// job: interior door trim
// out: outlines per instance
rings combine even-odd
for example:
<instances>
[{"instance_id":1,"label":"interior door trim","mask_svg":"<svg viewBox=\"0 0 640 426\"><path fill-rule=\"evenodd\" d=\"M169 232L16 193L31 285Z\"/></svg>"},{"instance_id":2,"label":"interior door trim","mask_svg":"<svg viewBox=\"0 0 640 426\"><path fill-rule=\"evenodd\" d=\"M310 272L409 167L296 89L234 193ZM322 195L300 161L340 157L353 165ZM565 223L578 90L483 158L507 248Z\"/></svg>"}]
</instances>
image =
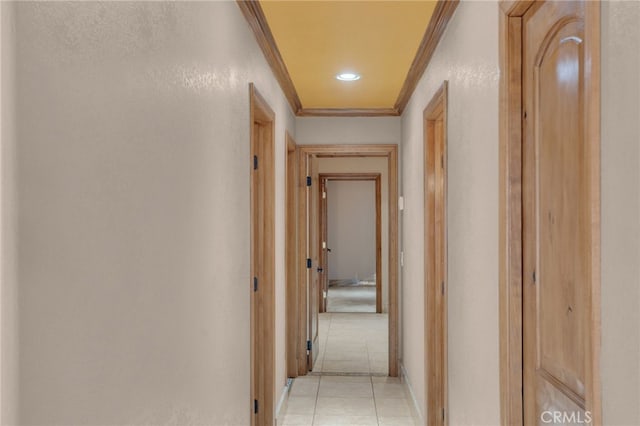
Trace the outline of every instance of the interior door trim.
<instances>
[{"instance_id":1,"label":"interior door trim","mask_svg":"<svg viewBox=\"0 0 640 426\"><path fill-rule=\"evenodd\" d=\"M523 266L522 257L522 113L522 18L534 1L501 0L500 5L499 55L500 67L499 143L499 313L501 425L523 425L523 396L522 270ZM590 411L593 424L598 425L602 422L601 408L600 355L600 126L600 3L585 1L585 63L591 65L585 72L585 131L589 161L591 242L591 262L588 314L590 320L588 337L589 345L586 361L586 409Z\"/></svg>"},{"instance_id":2,"label":"interior door trim","mask_svg":"<svg viewBox=\"0 0 640 426\"><path fill-rule=\"evenodd\" d=\"M297 185L297 144L289 132L285 132L285 197L285 257L286 261L285 272L285 281L286 285L285 302L287 312L294 312L292 316L286 315L286 354L287 376L293 378L298 377L298 363L301 362L297 347L298 336L300 332L298 324L294 319L297 315L298 303L298 273L299 265L297 259L297 237L298 233L297 214L297 202L298 198Z\"/></svg>"},{"instance_id":3,"label":"interior door trim","mask_svg":"<svg viewBox=\"0 0 640 426\"><path fill-rule=\"evenodd\" d=\"M250 149L252 158L247 158L247 166L250 172L251 248L250 261L251 273L247 288L250 298L250 396L249 407L252 426L272 425L274 420L275 362L275 199L275 114L268 104L251 82L249 86L250 110Z\"/></svg>"},{"instance_id":4,"label":"interior door trim","mask_svg":"<svg viewBox=\"0 0 640 426\"><path fill-rule=\"evenodd\" d=\"M448 425L448 374L447 293L447 121L448 81L444 81L423 112L424 126L424 188L425 236L424 265L425 293L424 297L425 327L425 380L427 415L426 422L431 426ZM440 265L442 281L437 280L437 265L436 248L438 244L438 233L442 239L442 257ZM437 190L437 168L442 168L442 191L439 198ZM436 122L442 120L442 141L437 137ZM439 226L436 218L439 203L441 207L442 218ZM441 157L436 157L439 149Z\"/></svg>"},{"instance_id":5,"label":"interior door trim","mask_svg":"<svg viewBox=\"0 0 640 426\"><path fill-rule=\"evenodd\" d=\"M398 230L398 144L367 144L357 145L341 144L339 145L298 145L300 156L300 168L304 164L309 156L315 156L319 158L334 157L386 157L389 177L388 195L389 210L388 214L389 234L389 268L388 272L389 294L389 376L398 378L399 368L399 348L398 277L399 265ZM299 235L300 258L299 262L303 262L304 249L306 242L306 235ZM300 312L307 312L306 301L301 298ZM303 196L299 200L299 217L301 221L300 211L304 211ZM298 320L304 321L302 314ZM298 346L303 347L302 340Z\"/></svg>"},{"instance_id":6,"label":"interior door trim","mask_svg":"<svg viewBox=\"0 0 640 426\"><path fill-rule=\"evenodd\" d=\"M375 201L376 241L375 245L376 267L376 313L382 313L382 240L381 236L382 228L381 203L381 173L319 173L320 182L324 185L328 181L375 181ZM326 223L321 223L321 226L327 226ZM325 275L328 272L324 271ZM322 231L319 233L322 235Z\"/></svg>"}]
</instances>

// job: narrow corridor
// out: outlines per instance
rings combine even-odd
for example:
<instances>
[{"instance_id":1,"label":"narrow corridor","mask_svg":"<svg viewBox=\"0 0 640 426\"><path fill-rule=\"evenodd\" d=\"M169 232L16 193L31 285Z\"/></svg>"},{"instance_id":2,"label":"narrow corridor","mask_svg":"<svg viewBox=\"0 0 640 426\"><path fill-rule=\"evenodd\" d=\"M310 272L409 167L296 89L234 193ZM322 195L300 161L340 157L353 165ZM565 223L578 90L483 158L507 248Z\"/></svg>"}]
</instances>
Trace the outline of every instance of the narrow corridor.
<instances>
[{"instance_id":1,"label":"narrow corridor","mask_svg":"<svg viewBox=\"0 0 640 426\"><path fill-rule=\"evenodd\" d=\"M313 373L337 374L352 373L359 374L388 375L388 315L371 313L322 313L320 317L319 329L320 349L319 359L315 363Z\"/></svg>"},{"instance_id":2,"label":"narrow corridor","mask_svg":"<svg viewBox=\"0 0 640 426\"><path fill-rule=\"evenodd\" d=\"M319 425L333 426L352 425L390 426L394 425L414 425L409 402L406 397L404 389L398 378L371 376L356 376L311 375L300 377L294 380L286 411L281 426L296 425L314 426Z\"/></svg>"}]
</instances>

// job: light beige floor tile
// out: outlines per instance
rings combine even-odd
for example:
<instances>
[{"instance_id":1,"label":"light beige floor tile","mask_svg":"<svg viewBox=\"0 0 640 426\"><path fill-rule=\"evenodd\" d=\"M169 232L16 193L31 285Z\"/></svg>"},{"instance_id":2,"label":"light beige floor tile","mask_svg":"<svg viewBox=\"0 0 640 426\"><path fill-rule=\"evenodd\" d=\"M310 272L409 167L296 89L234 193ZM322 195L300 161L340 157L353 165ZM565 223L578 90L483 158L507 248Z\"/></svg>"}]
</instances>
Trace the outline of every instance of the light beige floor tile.
<instances>
[{"instance_id":1,"label":"light beige floor tile","mask_svg":"<svg viewBox=\"0 0 640 426\"><path fill-rule=\"evenodd\" d=\"M351 352L360 351L366 353L367 351L367 346L365 342L360 342L356 340L351 340L337 341L330 338L326 345L325 356L334 353L347 352Z\"/></svg>"},{"instance_id":2,"label":"light beige floor tile","mask_svg":"<svg viewBox=\"0 0 640 426\"><path fill-rule=\"evenodd\" d=\"M385 354L370 356L369 357L369 361L372 363L388 363L388 357L385 352Z\"/></svg>"},{"instance_id":3,"label":"light beige floor tile","mask_svg":"<svg viewBox=\"0 0 640 426\"><path fill-rule=\"evenodd\" d=\"M401 379L398 377L378 377L374 376L373 378L372 376L372 382L375 383L397 383L402 384Z\"/></svg>"},{"instance_id":4,"label":"light beige floor tile","mask_svg":"<svg viewBox=\"0 0 640 426\"><path fill-rule=\"evenodd\" d=\"M368 349L372 352L385 352L387 351L388 343L388 339L386 338L381 339L377 338L372 338L374 339L366 339L366 345Z\"/></svg>"},{"instance_id":5,"label":"light beige floor tile","mask_svg":"<svg viewBox=\"0 0 640 426\"><path fill-rule=\"evenodd\" d=\"M291 388L290 397L316 397L317 395L319 384L319 380L308 380L304 381L299 379L310 376L304 376L295 379Z\"/></svg>"},{"instance_id":6,"label":"light beige floor tile","mask_svg":"<svg viewBox=\"0 0 640 426\"><path fill-rule=\"evenodd\" d=\"M313 414L304 415L298 414L286 414L282 420L282 423L278 422L279 425L286 426L311 426L313 423Z\"/></svg>"},{"instance_id":7,"label":"light beige floor tile","mask_svg":"<svg viewBox=\"0 0 640 426\"><path fill-rule=\"evenodd\" d=\"M410 417L378 417L379 426L415 426L414 420Z\"/></svg>"},{"instance_id":8,"label":"light beige floor tile","mask_svg":"<svg viewBox=\"0 0 640 426\"><path fill-rule=\"evenodd\" d=\"M374 394L376 398L406 398L404 387L401 383L373 383Z\"/></svg>"},{"instance_id":9,"label":"light beige floor tile","mask_svg":"<svg viewBox=\"0 0 640 426\"><path fill-rule=\"evenodd\" d=\"M374 416L329 416L315 415L313 426L378 426L378 419Z\"/></svg>"},{"instance_id":10,"label":"light beige floor tile","mask_svg":"<svg viewBox=\"0 0 640 426\"><path fill-rule=\"evenodd\" d=\"M301 383L301 382L310 383L314 383L319 384L321 378L320 376L306 375L304 376L300 376L294 379L294 382Z\"/></svg>"},{"instance_id":11,"label":"light beige floor tile","mask_svg":"<svg viewBox=\"0 0 640 426\"><path fill-rule=\"evenodd\" d=\"M364 397L373 398L373 390L370 382L341 382L321 381L318 397Z\"/></svg>"},{"instance_id":12,"label":"light beige floor tile","mask_svg":"<svg viewBox=\"0 0 640 426\"><path fill-rule=\"evenodd\" d=\"M326 360L323 364L322 371L326 372L347 373L369 373L369 363L366 361L342 360Z\"/></svg>"},{"instance_id":13,"label":"light beige floor tile","mask_svg":"<svg viewBox=\"0 0 640 426\"><path fill-rule=\"evenodd\" d=\"M362 383L366 383L371 384L371 377L367 376L362 376L352 375L354 376L346 375L336 375L334 376L328 375L322 376L321 381L323 383L329 382L338 383L353 382Z\"/></svg>"},{"instance_id":14,"label":"light beige floor tile","mask_svg":"<svg viewBox=\"0 0 640 426\"><path fill-rule=\"evenodd\" d=\"M325 360L329 361L330 360L351 360L356 361L367 362L369 358L366 351L333 351L325 354Z\"/></svg>"},{"instance_id":15,"label":"light beige floor tile","mask_svg":"<svg viewBox=\"0 0 640 426\"><path fill-rule=\"evenodd\" d=\"M293 414L306 414L304 415L314 414L315 407L316 403L316 397L290 397L287 404L287 408L286 415Z\"/></svg>"},{"instance_id":16,"label":"light beige floor tile","mask_svg":"<svg viewBox=\"0 0 640 426\"><path fill-rule=\"evenodd\" d=\"M387 374L388 372L388 362L372 362L374 363L370 363L370 372L373 374Z\"/></svg>"},{"instance_id":17,"label":"light beige floor tile","mask_svg":"<svg viewBox=\"0 0 640 426\"><path fill-rule=\"evenodd\" d=\"M318 397L316 408L316 415L339 416L376 416L376 410L373 398L344 398L322 397Z\"/></svg>"},{"instance_id":18,"label":"light beige floor tile","mask_svg":"<svg viewBox=\"0 0 640 426\"><path fill-rule=\"evenodd\" d=\"M377 413L378 417L410 417L411 415L410 407L405 399L397 398L376 398L375 401Z\"/></svg>"}]
</instances>

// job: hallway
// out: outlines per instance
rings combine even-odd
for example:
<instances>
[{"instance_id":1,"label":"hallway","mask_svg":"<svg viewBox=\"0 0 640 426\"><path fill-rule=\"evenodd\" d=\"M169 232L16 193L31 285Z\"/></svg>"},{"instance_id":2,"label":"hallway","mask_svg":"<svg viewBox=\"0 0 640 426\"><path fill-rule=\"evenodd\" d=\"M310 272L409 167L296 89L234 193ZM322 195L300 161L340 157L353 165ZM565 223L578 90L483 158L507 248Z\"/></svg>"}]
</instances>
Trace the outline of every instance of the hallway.
<instances>
[{"instance_id":1,"label":"hallway","mask_svg":"<svg viewBox=\"0 0 640 426\"><path fill-rule=\"evenodd\" d=\"M327 298L327 312L337 313L342 312L375 312L376 308L376 290L374 285L351 285L337 286L329 286Z\"/></svg>"},{"instance_id":2,"label":"hallway","mask_svg":"<svg viewBox=\"0 0 640 426\"><path fill-rule=\"evenodd\" d=\"M640 1L252 1L0 1L0 425L5 426L155 426L412 425L416 426L531 425L542 415L535 388L554 391L548 398L566 412L594 411L594 426L640 426ZM319 232L320 174L376 175L376 284L366 289L327 288L333 263L322 252L333 248ZM368 308L334 299L355 291ZM585 6L583 16L568 11L577 4Z\"/></svg>"},{"instance_id":3,"label":"hallway","mask_svg":"<svg viewBox=\"0 0 640 426\"><path fill-rule=\"evenodd\" d=\"M283 426L299 425L310 426L335 426L350 425L373 426L402 426L415 425L411 415L410 406L403 387L398 378L367 376L359 376L312 375L300 377L294 380L286 412L281 424Z\"/></svg>"},{"instance_id":4,"label":"hallway","mask_svg":"<svg viewBox=\"0 0 640 426\"><path fill-rule=\"evenodd\" d=\"M313 372L325 374L367 374L385 376L388 372L388 315L371 313L322 313L320 317L319 333L320 337L320 355L314 366Z\"/></svg>"}]
</instances>

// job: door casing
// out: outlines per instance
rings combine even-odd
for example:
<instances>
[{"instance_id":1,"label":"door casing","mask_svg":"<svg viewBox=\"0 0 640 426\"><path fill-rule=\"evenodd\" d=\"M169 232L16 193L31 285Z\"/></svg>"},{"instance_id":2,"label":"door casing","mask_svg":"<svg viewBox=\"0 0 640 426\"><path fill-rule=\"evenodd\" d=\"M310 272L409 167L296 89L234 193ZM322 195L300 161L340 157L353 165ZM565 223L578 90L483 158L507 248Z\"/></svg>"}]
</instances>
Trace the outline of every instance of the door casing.
<instances>
[{"instance_id":1,"label":"door casing","mask_svg":"<svg viewBox=\"0 0 640 426\"><path fill-rule=\"evenodd\" d=\"M297 144L287 131L285 137L285 161L286 165L285 176L285 230L286 234L285 239L285 280L286 286L285 303L288 314L285 319L286 323L286 354L287 376L293 378L298 377L298 364L300 360L297 348L298 337L300 332L298 323L295 319L298 314L298 272L299 266L297 258L297 237L298 233L297 212L297 199L298 195L297 186Z\"/></svg>"},{"instance_id":2,"label":"door casing","mask_svg":"<svg viewBox=\"0 0 640 426\"><path fill-rule=\"evenodd\" d=\"M251 82L249 86L251 135L250 148L251 158L249 159L251 177L250 181L251 207L251 272L248 290L250 294L250 333L251 361L250 384L251 394L249 404L251 422L252 426L270 426L274 424L275 326L275 178L274 143L275 114Z\"/></svg>"},{"instance_id":3,"label":"door casing","mask_svg":"<svg viewBox=\"0 0 640 426\"><path fill-rule=\"evenodd\" d=\"M394 144L374 144L346 145L298 145L299 157L299 170L303 171L308 159L313 156L320 158L327 157L386 157L388 166L389 215L389 269L388 273L389 295L389 376L397 378L399 371L398 341L399 335L398 292L398 278L399 262L398 237L398 146ZM298 218L302 230L306 225L306 207L305 194L306 188L302 180L307 178L301 173L298 180L300 184ZM306 269L301 268L299 294L299 313L306 313L309 308L306 296L306 278ZM306 252L308 244L306 232L299 232L298 245L299 265L306 263ZM306 336L300 336L298 347L306 356ZM307 327L307 319L305 314L299 314L298 319L304 331ZM303 375L308 372L299 367L299 374Z\"/></svg>"},{"instance_id":4,"label":"door casing","mask_svg":"<svg viewBox=\"0 0 640 426\"><path fill-rule=\"evenodd\" d=\"M376 265L376 313L382 313L382 240L381 236L382 230L381 199L381 173L322 173L319 175L321 186L321 191L326 188L327 181L375 181L375 213L376 245L375 249ZM326 312L326 298L324 298L324 292L328 290L327 248L324 248L320 240L321 263L323 270L323 275L322 284L320 290L320 312ZM328 225L326 217L326 212L329 196L324 197L321 192L321 216L319 235L326 235L328 229Z\"/></svg>"},{"instance_id":5,"label":"door casing","mask_svg":"<svg viewBox=\"0 0 640 426\"><path fill-rule=\"evenodd\" d=\"M436 426L447 424L448 415L447 362L448 343L447 334L447 219L446 201L447 197L447 114L448 82L444 81L427 106L424 111L424 171L425 251L424 265L425 269L425 358L427 424Z\"/></svg>"},{"instance_id":6,"label":"door casing","mask_svg":"<svg viewBox=\"0 0 640 426\"><path fill-rule=\"evenodd\" d=\"M500 59L499 146L499 316L501 424L506 425L523 425L523 312L522 308L523 262L522 192L523 94L522 80L523 70L523 32L522 17L535 1L500 1L500 22L499 51ZM586 409L591 412L592 424L601 424L601 387L599 363L600 357L600 10L599 1L585 3L585 63L589 65L584 77L585 129L589 166L591 242L590 252L591 278L587 288L588 299L587 308L589 349L586 355Z\"/></svg>"}]
</instances>

